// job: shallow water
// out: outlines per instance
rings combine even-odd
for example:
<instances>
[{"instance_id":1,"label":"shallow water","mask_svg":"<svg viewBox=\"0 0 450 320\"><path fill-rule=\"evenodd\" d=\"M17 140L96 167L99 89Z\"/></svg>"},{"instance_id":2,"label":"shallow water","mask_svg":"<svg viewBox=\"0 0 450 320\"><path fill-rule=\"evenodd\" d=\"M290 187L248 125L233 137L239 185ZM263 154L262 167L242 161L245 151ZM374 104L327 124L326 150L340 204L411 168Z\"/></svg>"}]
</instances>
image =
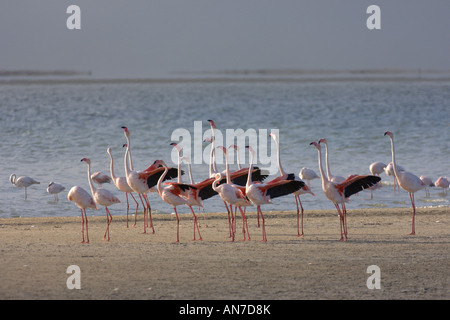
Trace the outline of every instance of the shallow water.
<instances>
[{"instance_id":1,"label":"shallow water","mask_svg":"<svg viewBox=\"0 0 450 320\"><path fill-rule=\"evenodd\" d=\"M343 81L326 81L322 82L282 82L144 83L64 84L52 85L30 84L0 85L0 125L2 151L0 155L0 217L33 216L78 216L80 211L66 197L69 189L76 184L89 191L85 163L79 162L84 156L92 159L92 171L102 171L109 174L109 158L105 150L111 146L115 160L116 175L123 175L124 136L121 125L130 128L133 160L135 168L144 169L156 159L163 159L172 166L170 139L176 128L191 134L196 144L193 148L202 149L206 161L192 166L195 182L208 177L208 145L200 141L210 133L208 119L213 119L221 132L231 129L254 129L258 133L278 129L282 163L285 171L297 173L303 167L310 167L319 174L316 149L309 142L323 138L328 140L332 173L343 176L350 174L369 174L369 164L375 161L391 162L390 141L383 133L388 130L394 132L398 164L417 175L428 175L434 182L440 176L450 176L448 156L450 151L449 133L450 83L437 81L412 82L378 81L349 82ZM410 207L409 198L407 192L393 193L393 179L382 173L383 188L374 191L374 198L370 200L370 191L364 191L353 197L346 208L377 207ZM311 181L311 187L316 196L304 195L302 200L305 210L335 208L322 194L320 179ZM450 197L439 188L430 188L431 198L425 198L425 191L416 192L416 206L448 206ZM30 176L42 182L28 189L28 199L24 201L24 190L14 187L8 180L10 173ZM273 205L266 206L264 210L293 210L296 204L292 196L275 199ZM67 188L59 195L60 201L55 204L53 196L45 193L49 181L59 182ZM122 204L110 206L112 214L125 214L125 196L111 184L103 186L122 199ZM161 212L172 212L171 207L162 201L156 193L150 193L152 209ZM213 197L205 203L206 211L225 211L220 197ZM104 209L91 211L91 215L104 215ZM200 157L192 152L191 159ZM188 213L187 207L178 211Z\"/></svg>"}]
</instances>

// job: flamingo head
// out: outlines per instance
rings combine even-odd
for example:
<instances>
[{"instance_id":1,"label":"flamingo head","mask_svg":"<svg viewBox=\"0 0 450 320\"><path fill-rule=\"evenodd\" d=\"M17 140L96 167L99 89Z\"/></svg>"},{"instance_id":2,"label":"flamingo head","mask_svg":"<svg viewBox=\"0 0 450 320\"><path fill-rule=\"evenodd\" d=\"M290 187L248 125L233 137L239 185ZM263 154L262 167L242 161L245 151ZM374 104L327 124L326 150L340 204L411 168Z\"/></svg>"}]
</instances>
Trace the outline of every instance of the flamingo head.
<instances>
[{"instance_id":1,"label":"flamingo head","mask_svg":"<svg viewBox=\"0 0 450 320\"><path fill-rule=\"evenodd\" d=\"M321 138L319 141L319 145L321 143L327 144L327 140L325 138Z\"/></svg>"},{"instance_id":2,"label":"flamingo head","mask_svg":"<svg viewBox=\"0 0 450 320\"><path fill-rule=\"evenodd\" d=\"M227 149L223 146L218 146L217 148L222 150L224 154L227 154Z\"/></svg>"},{"instance_id":3,"label":"flamingo head","mask_svg":"<svg viewBox=\"0 0 450 320\"><path fill-rule=\"evenodd\" d=\"M111 147L107 148L107 152L110 156L111 154L111 148L109 148Z\"/></svg>"},{"instance_id":4,"label":"flamingo head","mask_svg":"<svg viewBox=\"0 0 450 320\"><path fill-rule=\"evenodd\" d=\"M124 129L124 135L128 138L130 133L127 127L123 126L120 128Z\"/></svg>"},{"instance_id":5,"label":"flamingo head","mask_svg":"<svg viewBox=\"0 0 450 320\"><path fill-rule=\"evenodd\" d=\"M15 174L11 174L9 179L12 184L16 183L15 182L16 175Z\"/></svg>"},{"instance_id":6,"label":"flamingo head","mask_svg":"<svg viewBox=\"0 0 450 320\"><path fill-rule=\"evenodd\" d=\"M177 149L178 153L180 153L182 149L177 143L171 143L170 145L175 147Z\"/></svg>"},{"instance_id":7,"label":"flamingo head","mask_svg":"<svg viewBox=\"0 0 450 320\"><path fill-rule=\"evenodd\" d=\"M246 146L246 147L249 151L250 152L253 154L255 153L254 149L250 146Z\"/></svg>"},{"instance_id":8,"label":"flamingo head","mask_svg":"<svg viewBox=\"0 0 450 320\"><path fill-rule=\"evenodd\" d=\"M123 143L123 147L126 148L129 146L125 143L124 145Z\"/></svg>"},{"instance_id":9,"label":"flamingo head","mask_svg":"<svg viewBox=\"0 0 450 320\"><path fill-rule=\"evenodd\" d=\"M210 124L212 129L213 127L215 130L216 126L213 120L207 120Z\"/></svg>"},{"instance_id":10,"label":"flamingo head","mask_svg":"<svg viewBox=\"0 0 450 320\"><path fill-rule=\"evenodd\" d=\"M89 164L91 163L91 160L88 158L82 158L81 161L82 163L83 161Z\"/></svg>"},{"instance_id":11,"label":"flamingo head","mask_svg":"<svg viewBox=\"0 0 450 320\"><path fill-rule=\"evenodd\" d=\"M387 131L383 134L386 136L387 135L391 138L393 138L393 133L389 131Z\"/></svg>"},{"instance_id":12,"label":"flamingo head","mask_svg":"<svg viewBox=\"0 0 450 320\"><path fill-rule=\"evenodd\" d=\"M215 179L215 180L219 180L222 179L222 174L221 173L217 173L214 175Z\"/></svg>"},{"instance_id":13,"label":"flamingo head","mask_svg":"<svg viewBox=\"0 0 450 320\"><path fill-rule=\"evenodd\" d=\"M161 165L162 160L155 160L153 164L156 168L160 167Z\"/></svg>"},{"instance_id":14,"label":"flamingo head","mask_svg":"<svg viewBox=\"0 0 450 320\"><path fill-rule=\"evenodd\" d=\"M268 135L274 139L274 141L276 141L277 143L278 139L277 141L277 136L272 132Z\"/></svg>"},{"instance_id":15,"label":"flamingo head","mask_svg":"<svg viewBox=\"0 0 450 320\"><path fill-rule=\"evenodd\" d=\"M159 165L164 167L167 168L167 166L163 160L157 160L159 163Z\"/></svg>"},{"instance_id":16,"label":"flamingo head","mask_svg":"<svg viewBox=\"0 0 450 320\"><path fill-rule=\"evenodd\" d=\"M312 142L309 144L315 146L316 149L320 151L321 147L320 144L319 144L316 142Z\"/></svg>"}]
</instances>

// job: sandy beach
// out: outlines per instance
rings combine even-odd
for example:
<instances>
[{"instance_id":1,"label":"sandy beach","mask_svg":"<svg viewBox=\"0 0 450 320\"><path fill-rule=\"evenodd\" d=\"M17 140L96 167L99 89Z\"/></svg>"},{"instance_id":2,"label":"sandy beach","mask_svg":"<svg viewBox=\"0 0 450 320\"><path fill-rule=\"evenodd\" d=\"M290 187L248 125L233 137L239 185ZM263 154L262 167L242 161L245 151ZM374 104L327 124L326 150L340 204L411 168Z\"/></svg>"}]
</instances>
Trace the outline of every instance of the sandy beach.
<instances>
[{"instance_id":1,"label":"sandy beach","mask_svg":"<svg viewBox=\"0 0 450 320\"><path fill-rule=\"evenodd\" d=\"M418 208L416 218L416 236L408 236L411 226L411 208L385 209L348 209L348 242L339 242L339 221L334 211L305 211L304 229L306 235L302 238L296 237L296 212L265 212L268 243L261 242L261 229L256 226L256 213L247 212L251 241L240 241L242 221L238 216L236 242L229 242L227 217L225 213L206 214L207 226L200 215L202 241L191 241L193 234L192 215L180 215L180 244L173 243L176 238L176 223L174 215L153 215L155 234L143 234L143 220L140 214L136 228L126 228L126 216L114 216L111 225L111 242L102 241L106 225L106 217L89 217L90 244L81 244L81 219L76 217L20 218L0 219L0 299L123 299L198 300L202 299L223 300L372 299L450 299L450 207L436 208ZM80 289L69 289L66 282L71 275L65 272L71 264L80 267ZM367 279L372 275L366 271L370 265L379 266L381 289L367 289Z\"/></svg>"}]
</instances>

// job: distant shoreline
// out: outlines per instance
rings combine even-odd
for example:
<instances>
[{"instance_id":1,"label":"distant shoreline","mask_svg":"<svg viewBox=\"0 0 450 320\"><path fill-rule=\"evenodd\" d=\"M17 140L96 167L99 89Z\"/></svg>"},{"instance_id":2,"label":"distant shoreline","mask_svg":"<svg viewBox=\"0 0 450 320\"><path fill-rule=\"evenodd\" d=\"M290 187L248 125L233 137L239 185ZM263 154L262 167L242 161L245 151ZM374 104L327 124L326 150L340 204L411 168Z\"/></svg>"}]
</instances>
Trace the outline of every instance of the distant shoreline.
<instances>
[{"instance_id":1,"label":"distant shoreline","mask_svg":"<svg viewBox=\"0 0 450 320\"><path fill-rule=\"evenodd\" d=\"M239 82L239 83L262 82L352 82L358 81L373 82L389 81L394 82L413 82L424 81L445 82L450 81L450 70L427 70L417 69L413 70L389 69L332 70L311 70L289 69L258 69L256 70L228 70L188 72L182 71L172 73L166 76L133 78L98 78L92 77L92 71L74 71L70 70L40 71L26 70L8 71L0 70L0 85L17 85L40 84L46 85L67 84L89 84L144 83L159 83L163 84L182 83L215 83L219 82L226 83Z\"/></svg>"},{"instance_id":2,"label":"distant shoreline","mask_svg":"<svg viewBox=\"0 0 450 320\"><path fill-rule=\"evenodd\" d=\"M272 82L295 83L320 82L450 82L450 77L434 78L390 77L349 77L301 78L279 77L208 77L202 78L125 78L104 79L100 78L94 79L11 79L4 80L0 78L0 85L31 85L35 84L44 85L73 84L109 84L132 83L166 84L187 83L249 83L260 82L265 83Z\"/></svg>"}]
</instances>

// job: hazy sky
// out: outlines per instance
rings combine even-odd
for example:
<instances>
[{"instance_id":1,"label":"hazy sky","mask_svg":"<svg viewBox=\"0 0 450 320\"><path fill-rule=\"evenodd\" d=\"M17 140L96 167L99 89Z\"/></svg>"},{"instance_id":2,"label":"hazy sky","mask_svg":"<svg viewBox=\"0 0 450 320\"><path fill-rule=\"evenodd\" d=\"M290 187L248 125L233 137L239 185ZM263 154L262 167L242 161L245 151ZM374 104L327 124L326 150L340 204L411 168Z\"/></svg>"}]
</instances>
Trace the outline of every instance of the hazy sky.
<instances>
[{"instance_id":1,"label":"hazy sky","mask_svg":"<svg viewBox=\"0 0 450 320\"><path fill-rule=\"evenodd\" d=\"M180 71L194 71L277 68L318 69L354 69L367 68L450 69L450 0L195 0L0 0L0 69L52 69L91 70L94 77L153 77ZM367 7L374 4L381 8L381 30L370 30L366 27ZM74 4L81 8L81 30L67 30L67 7Z\"/></svg>"}]
</instances>

